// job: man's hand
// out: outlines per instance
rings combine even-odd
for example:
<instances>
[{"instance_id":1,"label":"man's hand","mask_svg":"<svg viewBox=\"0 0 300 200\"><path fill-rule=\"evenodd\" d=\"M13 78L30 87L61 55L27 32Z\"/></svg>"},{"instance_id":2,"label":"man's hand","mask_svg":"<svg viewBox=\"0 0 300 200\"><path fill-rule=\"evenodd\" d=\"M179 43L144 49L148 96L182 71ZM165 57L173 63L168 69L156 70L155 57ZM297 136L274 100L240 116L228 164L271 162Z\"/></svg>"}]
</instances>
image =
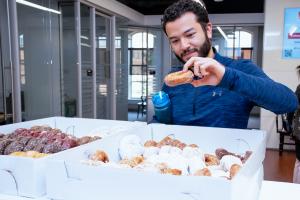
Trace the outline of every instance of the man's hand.
<instances>
[{"instance_id":1,"label":"man's hand","mask_svg":"<svg viewBox=\"0 0 300 200\"><path fill-rule=\"evenodd\" d=\"M195 75L202 79L197 80L193 80L191 84L195 87L206 85L211 85L215 86L219 84L221 81L225 73L225 67L214 59L207 57L206 58L202 57L191 57L185 64L183 68L183 71L187 71L189 68L193 68L194 74Z\"/></svg>"}]
</instances>

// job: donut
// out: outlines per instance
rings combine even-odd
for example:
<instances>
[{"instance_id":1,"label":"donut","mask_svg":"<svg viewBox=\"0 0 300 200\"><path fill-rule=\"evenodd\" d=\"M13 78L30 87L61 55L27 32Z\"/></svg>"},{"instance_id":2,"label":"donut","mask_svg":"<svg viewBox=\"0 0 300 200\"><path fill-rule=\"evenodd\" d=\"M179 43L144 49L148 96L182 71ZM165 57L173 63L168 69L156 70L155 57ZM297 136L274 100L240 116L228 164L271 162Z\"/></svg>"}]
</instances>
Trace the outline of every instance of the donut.
<instances>
[{"instance_id":1,"label":"donut","mask_svg":"<svg viewBox=\"0 0 300 200\"><path fill-rule=\"evenodd\" d=\"M230 169L230 179L231 179L237 174L241 167L241 166L237 164L233 164Z\"/></svg>"},{"instance_id":2,"label":"donut","mask_svg":"<svg viewBox=\"0 0 300 200\"><path fill-rule=\"evenodd\" d=\"M194 144L190 144L187 146L194 148L198 148L198 145Z\"/></svg>"},{"instance_id":3,"label":"donut","mask_svg":"<svg viewBox=\"0 0 300 200\"><path fill-rule=\"evenodd\" d=\"M171 141L173 142L170 143L171 146L175 147L181 143L179 140L175 139Z\"/></svg>"},{"instance_id":4,"label":"donut","mask_svg":"<svg viewBox=\"0 0 300 200\"><path fill-rule=\"evenodd\" d=\"M234 156L242 160L242 156L228 151L227 150L222 148L217 148L219 149L216 149L215 153L217 156L219 160L221 160L223 156L230 155Z\"/></svg>"},{"instance_id":5,"label":"donut","mask_svg":"<svg viewBox=\"0 0 300 200\"><path fill-rule=\"evenodd\" d=\"M190 174L195 174L195 172L204 168L206 168L206 164L205 163L202 159L201 157L197 157L195 156L188 159L188 166Z\"/></svg>"},{"instance_id":6,"label":"donut","mask_svg":"<svg viewBox=\"0 0 300 200\"><path fill-rule=\"evenodd\" d=\"M145 147L144 150L143 156L144 158L148 158L150 157L158 154L160 150L158 147L151 146L149 147Z\"/></svg>"},{"instance_id":7,"label":"donut","mask_svg":"<svg viewBox=\"0 0 300 200\"><path fill-rule=\"evenodd\" d=\"M171 144L173 141L173 139L168 136L167 136L161 140L157 145L157 147L161 148L163 146L167 145L171 145Z\"/></svg>"},{"instance_id":8,"label":"donut","mask_svg":"<svg viewBox=\"0 0 300 200\"><path fill-rule=\"evenodd\" d=\"M215 165L219 165L219 158L218 160L217 156L210 154L205 154L205 162L207 166Z\"/></svg>"},{"instance_id":9,"label":"donut","mask_svg":"<svg viewBox=\"0 0 300 200\"><path fill-rule=\"evenodd\" d=\"M171 87L183 84L191 83L193 81L194 75L192 71L189 70L185 72L181 71L171 73L166 76L164 80L165 84Z\"/></svg>"},{"instance_id":10,"label":"donut","mask_svg":"<svg viewBox=\"0 0 300 200\"><path fill-rule=\"evenodd\" d=\"M168 174L177 175L178 176L182 174L182 171L178 169L174 169L168 168L166 169L165 169L161 172L164 174Z\"/></svg>"},{"instance_id":11,"label":"donut","mask_svg":"<svg viewBox=\"0 0 300 200\"><path fill-rule=\"evenodd\" d=\"M144 160L145 159L141 156L137 156L133 158L131 159L133 160L131 160L135 166L143 162Z\"/></svg>"},{"instance_id":12,"label":"donut","mask_svg":"<svg viewBox=\"0 0 300 200\"><path fill-rule=\"evenodd\" d=\"M136 167L137 166L144 161L144 158L141 156L137 156L131 159L124 159L119 162L119 164L127 165L131 167L132 168Z\"/></svg>"},{"instance_id":13,"label":"donut","mask_svg":"<svg viewBox=\"0 0 300 200\"><path fill-rule=\"evenodd\" d=\"M202 159L204 162L204 154L201 149L200 149L197 147L186 146L183 150L182 155L186 158L198 157Z\"/></svg>"},{"instance_id":14,"label":"donut","mask_svg":"<svg viewBox=\"0 0 300 200\"><path fill-rule=\"evenodd\" d=\"M181 149L182 151L187 145L184 143L180 143L176 145L178 146L177 147Z\"/></svg>"},{"instance_id":15,"label":"donut","mask_svg":"<svg viewBox=\"0 0 300 200\"><path fill-rule=\"evenodd\" d=\"M220 148L219 148L215 150L215 153L219 160L221 160L223 156L228 155L230 155L230 151L229 153L226 149Z\"/></svg>"},{"instance_id":16,"label":"donut","mask_svg":"<svg viewBox=\"0 0 300 200\"><path fill-rule=\"evenodd\" d=\"M209 169L207 168L202 168L204 169L197 170L194 174L194 176L211 176L212 175Z\"/></svg>"},{"instance_id":17,"label":"donut","mask_svg":"<svg viewBox=\"0 0 300 200\"><path fill-rule=\"evenodd\" d=\"M220 161L220 164L223 168L225 171L229 171L231 169L232 165L237 164L241 166L242 164L242 163L241 159L235 156L231 155L225 155L225 157L224 155Z\"/></svg>"},{"instance_id":18,"label":"donut","mask_svg":"<svg viewBox=\"0 0 300 200\"><path fill-rule=\"evenodd\" d=\"M153 140L149 140L144 143L144 147L156 147L157 146L157 142Z\"/></svg>"},{"instance_id":19,"label":"donut","mask_svg":"<svg viewBox=\"0 0 300 200\"><path fill-rule=\"evenodd\" d=\"M105 152L101 150L97 150L91 157L91 160L97 161L101 161L105 163L109 162L109 160L108 156Z\"/></svg>"}]
</instances>

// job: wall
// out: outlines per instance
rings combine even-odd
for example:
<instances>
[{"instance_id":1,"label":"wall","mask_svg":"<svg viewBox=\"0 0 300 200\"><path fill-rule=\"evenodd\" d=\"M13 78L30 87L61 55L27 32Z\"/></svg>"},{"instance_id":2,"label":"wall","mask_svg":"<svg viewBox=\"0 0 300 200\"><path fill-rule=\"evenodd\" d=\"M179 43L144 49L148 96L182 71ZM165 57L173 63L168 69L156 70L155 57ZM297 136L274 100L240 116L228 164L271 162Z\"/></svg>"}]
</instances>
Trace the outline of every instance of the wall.
<instances>
[{"instance_id":1,"label":"wall","mask_svg":"<svg viewBox=\"0 0 300 200\"><path fill-rule=\"evenodd\" d=\"M284 9L291 7L300 7L300 1L292 0L265 0L265 17L264 40L263 65L264 71L273 79L276 81L284 84L293 90L294 90L299 83L299 81L296 74L295 67L300 64L300 59L282 59L283 34L284 14ZM262 109L261 116L261 129L265 130L268 134L267 147L272 148L278 148L279 141L279 137L275 129L275 115L269 111Z\"/></svg>"},{"instance_id":2,"label":"wall","mask_svg":"<svg viewBox=\"0 0 300 200\"><path fill-rule=\"evenodd\" d=\"M114 0L85 0L85 2L99 6L110 13L113 13L119 16L122 16L134 22L139 24L143 24L144 22L144 15L136 11L121 3Z\"/></svg>"},{"instance_id":3,"label":"wall","mask_svg":"<svg viewBox=\"0 0 300 200\"><path fill-rule=\"evenodd\" d=\"M263 24L264 22L264 14L262 13L253 13L249 14L245 13L247 14L209 14L209 18L212 24L215 25L224 25L229 24L227 25L238 24L254 24L252 25L259 24ZM145 25L154 26L160 26L161 24L161 20L162 16L160 15L148 15L144 17L144 23Z\"/></svg>"}]
</instances>

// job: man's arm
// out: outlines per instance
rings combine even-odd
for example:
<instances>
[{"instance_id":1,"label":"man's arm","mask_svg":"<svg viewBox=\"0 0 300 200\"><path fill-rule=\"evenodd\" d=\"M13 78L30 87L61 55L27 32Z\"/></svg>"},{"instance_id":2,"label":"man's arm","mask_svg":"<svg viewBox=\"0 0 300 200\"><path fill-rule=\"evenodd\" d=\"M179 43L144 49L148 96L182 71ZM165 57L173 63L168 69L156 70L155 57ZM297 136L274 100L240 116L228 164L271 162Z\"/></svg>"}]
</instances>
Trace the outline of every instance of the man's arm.
<instances>
[{"instance_id":1,"label":"man's arm","mask_svg":"<svg viewBox=\"0 0 300 200\"><path fill-rule=\"evenodd\" d=\"M227 67L225 69L225 73L219 85L221 87L227 88L237 92L244 96L259 106L260 106L277 114L292 112L296 109L298 105L298 101L296 96L292 90L282 84L276 82L271 79L261 70L257 66L250 62L248 62L244 67L250 69L248 73L242 71Z\"/></svg>"},{"instance_id":2,"label":"man's arm","mask_svg":"<svg viewBox=\"0 0 300 200\"><path fill-rule=\"evenodd\" d=\"M192 83L195 87L205 85L213 85L223 87L236 92L244 96L256 104L277 114L292 112L297 108L298 102L294 93L287 87L270 79L264 72L250 61L235 61L231 63L235 64L235 67L226 67L217 61L211 58L196 57L192 57L184 65L183 71L187 71L189 67L193 66L195 75L200 77L201 79L192 81Z\"/></svg>"}]
</instances>

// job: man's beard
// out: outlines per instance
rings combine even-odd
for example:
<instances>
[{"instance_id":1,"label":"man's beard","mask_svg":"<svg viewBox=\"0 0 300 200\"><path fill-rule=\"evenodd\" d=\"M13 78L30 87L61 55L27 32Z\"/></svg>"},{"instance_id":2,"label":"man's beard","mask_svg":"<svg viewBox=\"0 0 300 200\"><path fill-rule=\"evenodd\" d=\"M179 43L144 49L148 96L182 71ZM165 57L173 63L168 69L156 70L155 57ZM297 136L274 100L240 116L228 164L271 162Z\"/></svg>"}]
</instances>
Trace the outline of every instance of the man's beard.
<instances>
[{"instance_id":1,"label":"man's beard","mask_svg":"<svg viewBox=\"0 0 300 200\"><path fill-rule=\"evenodd\" d=\"M192 48L186 49L183 53L182 52L180 56L176 54L175 55L179 61L181 61L183 63L187 62L182 59L183 56L192 52L198 52L198 56L201 57L207 57L210 51L211 47L211 42L209 38L208 38L206 34L205 37L205 41L202 46L201 46L198 48Z\"/></svg>"}]
</instances>

